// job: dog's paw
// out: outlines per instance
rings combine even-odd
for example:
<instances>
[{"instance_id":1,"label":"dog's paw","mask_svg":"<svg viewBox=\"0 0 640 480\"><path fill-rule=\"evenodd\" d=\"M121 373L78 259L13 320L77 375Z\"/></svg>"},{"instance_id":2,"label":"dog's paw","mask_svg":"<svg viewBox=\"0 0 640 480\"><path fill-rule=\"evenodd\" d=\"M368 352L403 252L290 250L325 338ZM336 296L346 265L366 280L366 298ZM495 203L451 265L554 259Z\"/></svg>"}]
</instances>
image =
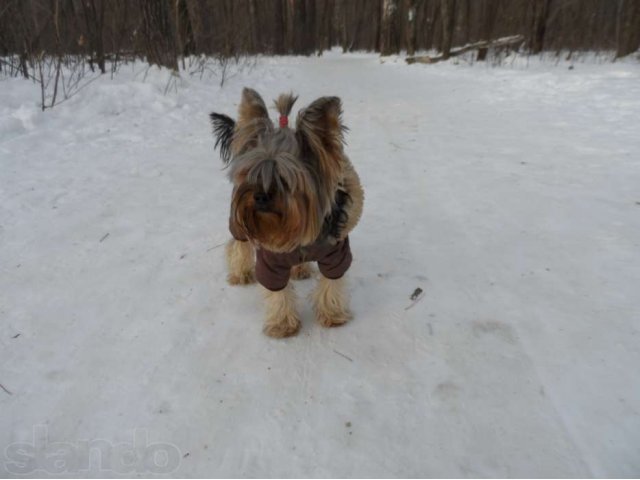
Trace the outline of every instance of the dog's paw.
<instances>
[{"instance_id":1,"label":"dog's paw","mask_svg":"<svg viewBox=\"0 0 640 480\"><path fill-rule=\"evenodd\" d=\"M349 310L345 310L330 312L322 311L318 310L316 313L316 318L318 322L324 327L337 327L343 325L353 318L352 314Z\"/></svg>"},{"instance_id":2,"label":"dog's paw","mask_svg":"<svg viewBox=\"0 0 640 480\"><path fill-rule=\"evenodd\" d=\"M255 276L253 271L242 272L239 274L229 273L227 278L229 285L247 285L255 283Z\"/></svg>"},{"instance_id":3,"label":"dog's paw","mask_svg":"<svg viewBox=\"0 0 640 480\"><path fill-rule=\"evenodd\" d=\"M268 336L274 338L283 338L295 335L299 332L301 324L299 319L295 317L291 317L280 320L277 322L268 322L264 325L263 332Z\"/></svg>"},{"instance_id":4,"label":"dog's paw","mask_svg":"<svg viewBox=\"0 0 640 480\"><path fill-rule=\"evenodd\" d=\"M313 273L311 266L307 262L299 265L292 267L291 272L291 278L298 280L302 280L307 279L311 277Z\"/></svg>"}]
</instances>

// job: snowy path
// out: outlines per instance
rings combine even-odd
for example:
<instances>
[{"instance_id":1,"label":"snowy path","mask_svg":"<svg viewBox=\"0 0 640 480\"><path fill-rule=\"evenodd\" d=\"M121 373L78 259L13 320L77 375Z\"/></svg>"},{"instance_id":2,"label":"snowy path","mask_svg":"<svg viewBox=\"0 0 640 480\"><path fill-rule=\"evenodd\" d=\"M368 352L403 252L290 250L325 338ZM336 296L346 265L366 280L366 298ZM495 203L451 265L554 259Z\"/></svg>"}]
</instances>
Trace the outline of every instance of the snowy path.
<instances>
[{"instance_id":1,"label":"snowy path","mask_svg":"<svg viewBox=\"0 0 640 480\"><path fill-rule=\"evenodd\" d=\"M639 476L640 468L640 66L631 64L556 66L493 69L480 66L380 64L375 55L329 56L319 59L263 59L255 70L233 77L222 90L211 80L186 79L178 91L163 95L167 74L128 67L114 80L100 79L68 102L43 115L36 107L37 90L22 80L0 80L0 382L12 395L0 390L0 477L17 473L83 475L150 474L143 458L123 466L122 449L133 442L168 442L171 476ZM366 189L365 215L352 237L355 260L349 275L355 320L343 328L326 330L314 323L308 302L302 302L313 282L298 283L304 327L297 338L276 341L261 335L262 307L258 287L232 288L225 283L223 254L230 189L213 146L206 114L213 109L232 114L244 84L257 88L268 100L291 88L301 95L299 107L325 93L343 98L350 154ZM108 452L101 462L93 455L89 473L81 470L88 460L83 440ZM56 452L54 442L65 442L62 467L43 457ZM406 311L415 287L424 289L424 299ZM14 443L34 444L17 457Z\"/></svg>"}]
</instances>

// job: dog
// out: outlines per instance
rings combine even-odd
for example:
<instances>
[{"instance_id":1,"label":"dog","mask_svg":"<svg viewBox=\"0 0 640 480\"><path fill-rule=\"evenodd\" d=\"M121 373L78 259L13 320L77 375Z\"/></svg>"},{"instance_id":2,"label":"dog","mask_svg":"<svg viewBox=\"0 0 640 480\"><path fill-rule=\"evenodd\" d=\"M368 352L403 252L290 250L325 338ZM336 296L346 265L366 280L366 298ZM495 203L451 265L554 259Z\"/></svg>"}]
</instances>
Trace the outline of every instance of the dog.
<instances>
[{"instance_id":1,"label":"dog","mask_svg":"<svg viewBox=\"0 0 640 480\"><path fill-rule=\"evenodd\" d=\"M272 122L262 97L253 89L244 88L238 110L237 121L221 113L210 113L214 136L222 159L229 168L229 178L233 185L229 223L229 229L233 237L226 246L229 283L233 285L251 284L256 280L265 288L266 318L263 331L267 336L279 338L294 335L300 330L300 318L296 308L295 291L289 279L307 279L313 274L309 262L316 261L321 275L312 297L316 318L323 327L340 326L352 318L349 308L344 275L353 261L348 236L360 219L363 207L364 193L359 177L344 150L344 135L347 129L343 124L341 100L337 97L321 97L299 112L294 130L289 125L288 119L297 97L292 94L282 94L274 102L279 115L278 127Z\"/></svg>"}]
</instances>

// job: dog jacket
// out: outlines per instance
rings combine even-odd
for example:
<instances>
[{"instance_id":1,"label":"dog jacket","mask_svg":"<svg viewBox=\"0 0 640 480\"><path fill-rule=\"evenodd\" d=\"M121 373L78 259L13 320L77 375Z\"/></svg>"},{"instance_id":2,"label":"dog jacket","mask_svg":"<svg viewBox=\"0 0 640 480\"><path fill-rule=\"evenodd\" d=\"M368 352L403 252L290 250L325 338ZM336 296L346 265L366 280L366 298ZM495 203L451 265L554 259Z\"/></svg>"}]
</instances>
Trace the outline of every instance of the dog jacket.
<instances>
[{"instance_id":1,"label":"dog jacket","mask_svg":"<svg viewBox=\"0 0 640 480\"><path fill-rule=\"evenodd\" d=\"M289 283L291 268L302 263L313 261L317 262L319 270L324 277L331 279L340 279L350 267L352 260L348 236L344 240L331 244L324 239L319 240L311 245L297 248L291 252L281 253L271 252L260 248L256 249L256 261L255 272L257 281L267 289L273 291L282 290ZM230 222L230 232L235 239L241 241L247 241L246 237L235 230Z\"/></svg>"}]
</instances>

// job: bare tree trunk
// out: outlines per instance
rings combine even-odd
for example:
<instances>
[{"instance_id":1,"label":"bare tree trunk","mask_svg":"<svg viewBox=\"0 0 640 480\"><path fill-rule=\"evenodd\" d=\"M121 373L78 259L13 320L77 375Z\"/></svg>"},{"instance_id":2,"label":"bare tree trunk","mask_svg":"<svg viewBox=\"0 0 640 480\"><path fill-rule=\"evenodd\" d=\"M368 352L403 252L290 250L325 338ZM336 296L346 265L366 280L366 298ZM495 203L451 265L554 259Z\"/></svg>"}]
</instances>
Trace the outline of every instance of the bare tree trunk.
<instances>
[{"instance_id":1,"label":"bare tree trunk","mask_svg":"<svg viewBox=\"0 0 640 480\"><path fill-rule=\"evenodd\" d=\"M415 54L416 42L416 0L405 0L405 6L407 18L406 20L405 43L406 45L407 55L411 56Z\"/></svg>"},{"instance_id":2,"label":"bare tree trunk","mask_svg":"<svg viewBox=\"0 0 640 480\"><path fill-rule=\"evenodd\" d=\"M175 5L174 10L175 18L174 22L176 26L175 32L177 51L182 53L184 56L184 41L183 37L184 31L184 27L181 21L181 5L183 2L183 0L175 0Z\"/></svg>"},{"instance_id":3,"label":"bare tree trunk","mask_svg":"<svg viewBox=\"0 0 640 480\"><path fill-rule=\"evenodd\" d=\"M616 58L620 58L636 51L640 46L640 6L638 0L618 0L618 4L616 42Z\"/></svg>"},{"instance_id":4,"label":"bare tree trunk","mask_svg":"<svg viewBox=\"0 0 640 480\"><path fill-rule=\"evenodd\" d=\"M295 34L295 0L283 0L285 33L284 43L286 52L290 53L294 52Z\"/></svg>"},{"instance_id":5,"label":"bare tree trunk","mask_svg":"<svg viewBox=\"0 0 640 480\"><path fill-rule=\"evenodd\" d=\"M333 15L333 29L335 38L333 46L336 43L342 47L343 53L347 51L348 47L347 30L347 12L345 2L345 0L335 0Z\"/></svg>"},{"instance_id":6,"label":"bare tree trunk","mask_svg":"<svg viewBox=\"0 0 640 480\"><path fill-rule=\"evenodd\" d=\"M99 68L102 73L106 73L104 45L103 40L103 34L105 7L106 0L100 0L100 5L99 10L96 6L96 0L84 0L82 3L89 44L92 51L91 53L90 66L94 60L98 63Z\"/></svg>"},{"instance_id":7,"label":"bare tree trunk","mask_svg":"<svg viewBox=\"0 0 640 480\"><path fill-rule=\"evenodd\" d=\"M305 27L304 31L305 35L305 54L308 55L314 52L316 48L317 44L316 29L314 28L316 24L316 4L315 0L306 0L306 8Z\"/></svg>"},{"instance_id":8,"label":"bare tree trunk","mask_svg":"<svg viewBox=\"0 0 640 480\"><path fill-rule=\"evenodd\" d=\"M437 30L441 23L440 18L440 0L427 0L425 11L425 23L422 29L426 31L425 38L425 43L424 48L427 49L437 48L441 44L435 45L435 39L439 38L436 34Z\"/></svg>"},{"instance_id":9,"label":"bare tree trunk","mask_svg":"<svg viewBox=\"0 0 640 480\"><path fill-rule=\"evenodd\" d=\"M94 13L96 20L96 33L95 37L96 41L96 54L98 63L101 73L106 73L105 59L104 40L103 35L106 0L101 0L100 5L99 12L96 11L95 2L93 2Z\"/></svg>"},{"instance_id":10,"label":"bare tree trunk","mask_svg":"<svg viewBox=\"0 0 640 480\"><path fill-rule=\"evenodd\" d=\"M191 22L191 18L186 0L175 0L174 10L175 18L176 48L178 53L184 57L195 53L195 45L194 30Z\"/></svg>"},{"instance_id":11,"label":"bare tree trunk","mask_svg":"<svg viewBox=\"0 0 640 480\"><path fill-rule=\"evenodd\" d=\"M379 49L381 55L388 55L395 52L391 44L391 37L394 25L397 8L397 0L382 0L382 12L380 32Z\"/></svg>"},{"instance_id":12,"label":"bare tree trunk","mask_svg":"<svg viewBox=\"0 0 640 480\"><path fill-rule=\"evenodd\" d=\"M531 53L536 54L540 53L543 50L547 24L549 16L550 6L550 0L534 0L533 9L534 9L533 16L533 25L532 34L530 42L530 47Z\"/></svg>"},{"instance_id":13,"label":"bare tree trunk","mask_svg":"<svg viewBox=\"0 0 640 480\"><path fill-rule=\"evenodd\" d=\"M115 55L114 60L112 63L112 73L116 73L122 50L123 40L126 38L129 9L129 0L122 1L118 1L116 10L117 14L114 19L115 25L115 33L112 44Z\"/></svg>"},{"instance_id":14,"label":"bare tree trunk","mask_svg":"<svg viewBox=\"0 0 640 480\"><path fill-rule=\"evenodd\" d=\"M257 23L256 6L256 0L249 0L249 17L250 39L249 50L253 53L259 52L257 35L258 35Z\"/></svg>"},{"instance_id":15,"label":"bare tree trunk","mask_svg":"<svg viewBox=\"0 0 640 480\"><path fill-rule=\"evenodd\" d=\"M319 28L317 36L317 41L319 42L318 49L318 54L321 55L323 50L329 50L332 46L332 21L334 14L335 5L334 4L334 0L318 0L318 4L324 4L322 10L319 5L317 9L319 14L318 21Z\"/></svg>"},{"instance_id":16,"label":"bare tree trunk","mask_svg":"<svg viewBox=\"0 0 640 480\"><path fill-rule=\"evenodd\" d=\"M144 42L144 48L147 58L150 63L167 67L175 71L178 71L177 57L173 32L171 26L169 7L166 0L139 0L142 18L142 31Z\"/></svg>"},{"instance_id":17,"label":"bare tree trunk","mask_svg":"<svg viewBox=\"0 0 640 480\"><path fill-rule=\"evenodd\" d=\"M498 0L482 0L481 11L482 16L480 20L481 24L481 40L489 41L492 40L493 32L496 21L496 16L498 12ZM482 48L478 50L477 57L477 61L485 61L488 52L488 48Z\"/></svg>"},{"instance_id":18,"label":"bare tree trunk","mask_svg":"<svg viewBox=\"0 0 640 480\"><path fill-rule=\"evenodd\" d=\"M471 19L472 15L471 10L471 0L464 0L463 3L464 7L463 8L464 15L463 19L463 36L462 43L466 44L470 42L471 34Z\"/></svg>"},{"instance_id":19,"label":"bare tree trunk","mask_svg":"<svg viewBox=\"0 0 640 480\"><path fill-rule=\"evenodd\" d=\"M358 43L359 38L362 31L362 26L364 22L364 15L360 14L355 15L357 19L356 23L355 28L352 33L351 40L349 41L349 45L348 50L353 51L356 46L359 46ZM356 13L360 10L356 9Z\"/></svg>"},{"instance_id":20,"label":"bare tree trunk","mask_svg":"<svg viewBox=\"0 0 640 480\"><path fill-rule=\"evenodd\" d=\"M203 24L204 18L203 20L204 15L201 9L199 0L184 0L185 2L189 18L189 22L191 26L193 34L194 52L199 53L206 51L208 54L209 52L204 40L204 34L205 28ZM124 0L127 5L129 0Z\"/></svg>"},{"instance_id":21,"label":"bare tree trunk","mask_svg":"<svg viewBox=\"0 0 640 480\"><path fill-rule=\"evenodd\" d=\"M456 0L441 0L442 24L442 43L441 48L443 59L445 60L449 58L452 44L455 22Z\"/></svg>"}]
</instances>

